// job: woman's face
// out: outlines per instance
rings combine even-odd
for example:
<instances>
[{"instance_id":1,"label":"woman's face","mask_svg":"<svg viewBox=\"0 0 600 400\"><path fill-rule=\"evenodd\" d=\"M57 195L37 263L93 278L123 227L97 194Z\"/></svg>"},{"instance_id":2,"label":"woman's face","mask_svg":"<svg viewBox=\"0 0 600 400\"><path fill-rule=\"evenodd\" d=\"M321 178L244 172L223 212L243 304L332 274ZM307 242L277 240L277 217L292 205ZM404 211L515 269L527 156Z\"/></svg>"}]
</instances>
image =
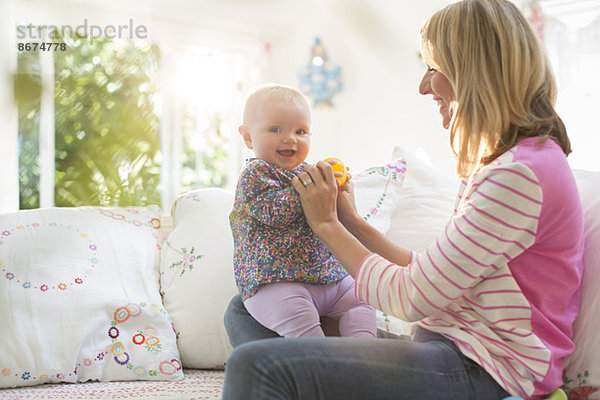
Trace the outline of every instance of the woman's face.
<instances>
[{"instance_id":1,"label":"woman's face","mask_svg":"<svg viewBox=\"0 0 600 400\"><path fill-rule=\"evenodd\" d=\"M446 130L449 126L453 112L452 102L456 100L455 92L446 76L439 71L428 67L428 68L423 77L419 86L419 93L423 95L431 94L433 96L433 100L436 101L439 107L439 111L442 116L442 125Z\"/></svg>"}]
</instances>

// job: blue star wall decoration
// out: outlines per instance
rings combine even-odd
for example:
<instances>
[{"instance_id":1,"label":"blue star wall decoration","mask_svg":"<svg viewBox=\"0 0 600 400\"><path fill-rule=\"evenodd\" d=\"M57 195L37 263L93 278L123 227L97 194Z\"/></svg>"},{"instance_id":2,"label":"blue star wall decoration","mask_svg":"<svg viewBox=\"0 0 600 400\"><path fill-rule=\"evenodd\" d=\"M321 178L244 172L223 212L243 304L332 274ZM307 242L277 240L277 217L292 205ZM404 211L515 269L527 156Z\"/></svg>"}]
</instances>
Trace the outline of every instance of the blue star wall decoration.
<instances>
[{"instance_id":1,"label":"blue star wall decoration","mask_svg":"<svg viewBox=\"0 0 600 400\"><path fill-rule=\"evenodd\" d=\"M341 67L328 61L327 53L319 37L317 37L311 51L311 55L309 64L299 69L300 86L300 90L309 97L313 99L315 107L333 107L332 97L336 94L342 91L343 86L341 80Z\"/></svg>"}]
</instances>

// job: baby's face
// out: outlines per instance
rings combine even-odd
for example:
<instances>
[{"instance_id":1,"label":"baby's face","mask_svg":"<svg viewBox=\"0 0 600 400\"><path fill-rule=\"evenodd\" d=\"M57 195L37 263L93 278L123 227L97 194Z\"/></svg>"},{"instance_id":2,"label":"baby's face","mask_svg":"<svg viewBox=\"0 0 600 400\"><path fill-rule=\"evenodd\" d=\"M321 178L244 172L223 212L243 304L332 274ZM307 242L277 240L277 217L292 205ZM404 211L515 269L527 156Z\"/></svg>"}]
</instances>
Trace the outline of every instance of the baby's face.
<instances>
[{"instance_id":1,"label":"baby's face","mask_svg":"<svg viewBox=\"0 0 600 400\"><path fill-rule=\"evenodd\" d=\"M288 170L292 170L305 160L310 149L311 123L310 111L305 106L276 100L266 99L257 103L245 128L247 129L247 134L242 133L247 146L254 151L256 157Z\"/></svg>"}]
</instances>

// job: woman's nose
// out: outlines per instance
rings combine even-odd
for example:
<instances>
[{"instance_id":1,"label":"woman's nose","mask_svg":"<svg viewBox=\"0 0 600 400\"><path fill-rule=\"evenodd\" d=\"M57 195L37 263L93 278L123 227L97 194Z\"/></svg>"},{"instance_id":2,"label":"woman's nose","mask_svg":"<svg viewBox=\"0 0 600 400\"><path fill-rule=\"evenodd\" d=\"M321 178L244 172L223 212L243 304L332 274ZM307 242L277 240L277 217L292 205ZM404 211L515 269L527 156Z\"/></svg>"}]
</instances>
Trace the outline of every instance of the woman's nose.
<instances>
[{"instance_id":1,"label":"woman's nose","mask_svg":"<svg viewBox=\"0 0 600 400\"><path fill-rule=\"evenodd\" d=\"M430 82L431 78L431 74L429 74L429 71L426 71L419 85L419 93L423 95L431 94Z\"/></svg>"}]
</instances>

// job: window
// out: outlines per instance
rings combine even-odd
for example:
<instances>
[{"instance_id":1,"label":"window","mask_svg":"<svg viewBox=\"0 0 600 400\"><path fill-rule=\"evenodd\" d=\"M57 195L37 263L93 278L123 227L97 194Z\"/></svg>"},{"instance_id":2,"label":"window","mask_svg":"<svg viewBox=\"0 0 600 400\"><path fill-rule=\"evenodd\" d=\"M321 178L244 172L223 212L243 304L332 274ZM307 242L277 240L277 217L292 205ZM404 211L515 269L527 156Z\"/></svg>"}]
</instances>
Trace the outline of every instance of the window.
<instances>
[{"instance_id":1,"label":"window","mask_svg":"<svg viewBox=\"0 0 600 400\"><path fill-rule=\"evenodd\" d=\"M19 117L19 185L21 209L44 206L115 205L119 206L160 204L166 211L177 194L199 187L232 187L239 167L238 138L232 134L240 107L242 86L248 67L243 54L190 45L171 49L168 45L138 40L113 39L63 35L60 40L67 44L69 50L64 52L18 52L18 72L15 80Z\"/></svg>"}]
</instances>

